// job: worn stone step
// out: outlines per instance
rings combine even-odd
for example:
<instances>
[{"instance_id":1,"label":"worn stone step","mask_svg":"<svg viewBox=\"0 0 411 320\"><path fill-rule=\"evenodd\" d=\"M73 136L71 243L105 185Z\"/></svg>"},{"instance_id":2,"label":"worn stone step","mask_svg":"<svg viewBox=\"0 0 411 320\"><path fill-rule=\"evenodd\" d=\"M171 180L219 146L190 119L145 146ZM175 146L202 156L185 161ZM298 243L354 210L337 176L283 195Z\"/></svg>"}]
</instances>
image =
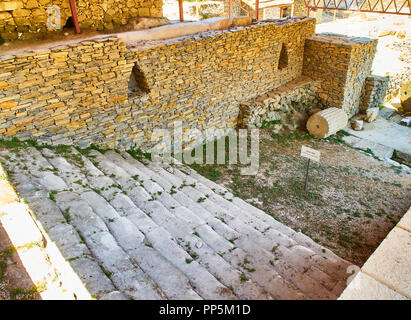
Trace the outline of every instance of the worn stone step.
<instances>
[{"instance_id":1,"label":"worn stone step","mask_svg":"<svg viewBox=\"0 0 411 320\"><path fill-rule=\"evenodd\" d=\"M169 299L200 299L199 295L195 293L191 287L187 278L176 268L172 265L153 249L146 246L144 234L140 232L136 226L129 221L126 217L119 215L113 207L103 198L97 194L92 192L85 192L81 196L101 218L109 222L108 227L120 245L129 255L156 283L162 290Z\"/></svg>"},{"instance_id":2,"label":"worn stone step","mask_svg":"<svg viewBox=\"0 0 411 320\"><path fill-rule=\"evenodd\" d=\"M240 217L242 221L254 227L255 229L265 233L264 237L289 247L296 245L296 241L280 231L284 231L289 234L296 235L297 239L304 244L305 250L299 250L300 246L293 249L295 253L305 260L309 260L319 268L327 271L331 276L338 277L344 277L347 268L350 264L347 262L326 250L307 237L301 234L299 235L291 229L287 230L283 225L256 208L246 204L242 201L236 201L249 209L252 207L252 215L249 210L244 210L222 197L206 187L201 183L196 183L194 187L189 186L184 188L192 188L197 190L197 193L191 189L188 194L192 197L201 199L208 198L203 202L208 208L210 201L229 212L236 212L236 216ZM168 169L188 184L194 185L194 179L188 176L180 170L172 167L168 165ZM310 249L315 248L316 252ZM257 212L256 216L252 216ZM320 250L321 254L317 254ZM297 258L296 262L300 261ZM154 163L152 166L156 166Z\"/></svg>"},{"instance_id":3,"label":"worn stone step","mask_svg":"<svg viewBox=\"0 0 411 320\"><path fill-rule=\"evenodd\" d=\"M78 277L68 266L68 264L61 255L38 219L33 214L27 203L29 196L29 190L36 190L31 185L25 185L25 192L21 192L18 197L8 180L1 180L5 183L0 185L0 194L3 194L4 188L7 184L11 190L6 190L8 201L0 203L0 221L26 270L31 279L36 286L41 289L40 296L44 299L91 299L90 295L83 285ZM8 166L9 170L13 168L12 176L13 180L21 175L11 161ZM9 155L5 158L0 155L1 162L9 160L13 161ZM0 176L6 176L1 164L0 166ZM28 176L24 175L25 179L30 181Z\"/></svg>"},{"instance_id":4,"label":"worn stone step","mask_svg":"<svg viewBox=\"0 0 411 320\"><path fill-rule=\"evenodd\" d=\"M133 261L138 264L141 269L159 286L167 297L171 299L198 299L200 298L192 289L186 277L154 250L149 248L144 245L143 241L145 237L126 217L120 215L105 199L95 192L88 190L91 188L100 193L101 185L89 185L90 188L84 187L89 183L84 175L78 168L74 167L61 158L55 158L51 161L63 174L67 172L72 173L74 178L70 175L66 175L66 179L70 180L75 183L79 177L82 183L77 185L81 194L81 198L86 201L93 210L106 224L108 228L122 249L124 249ZM114 182L108 178L105 185L114 185ZM90 170L96 174L101 174L96 170ZM89 162L89 169L94 165ZM168 270L168 272L161 272L161 270Z\"/></svg>"},{"instance_id":5,"label":"worn stone step","mask_svg":"<svg viewBox=\"0 0 411 320\"><path fill-rule=\"evenodd\" d=\"M78 230L92 253L97 258L105 273L112 281L116 287L123 293L137 299L163 299L162 293L146 274L138 267L132 263L130 258L119 246L102 219L98 217L85 201L80 198L80 196L72 192L59 192L56 196L57 205L70 216L71 222Z\"/></svg>"},{"instance_id":6,"label":"worn stone step","mask_svg":"<svg viewBox=\"0 0 411 320\"><path fill-rule=\"evenodd\" d=\"M196 198L195 191L191 190L189 192L194 198L194 199ZM305 282L310 282L312 285L313 281L312 279L311 279L306 279ZM161 175L162 171L162 170L158 170L158 171ZM306 276L301 276L300 278L307 278ZM272 243L270 243L270 250L272 247ZM204 204L208 207L209 207L209 204ZM220 240L226 240L226 241L228 240L223 238ZM293 267L289 266L287 267L290 269ZM194 188L190 186L186 188ZM191 181L189 181L189 183L194 183ZM249 239L245 240L248 241L249 241ZM302 280L300 279L300 283ZM242 230L241 227L240 230ZM252 230L252 231L256 232L253 230ZM255 243L254 241L253 243Z\"/></svg>"},{"instance_id":7,"label":"worn stone step","mask_svg":"<svg viewBox=\"0 0 411 320\"><path fill-rule=\"evenodd\" d=\"M178 216L184 222L179 224L178 224L169 213L165 212L161 213L157 216L157 223L168 227L175 225L175 229L169 232L180 239L185 239L185 244L189 243L194 240L197 242L197 239L190 234L190 228L196 228L197 226L201 226L206 223L200 219L189 210L180 210L185 208L183 207L169 207L169 210ZM132 166L133 161L129 158L129 164L126 166L124 165L125 161L119 154L112 154L112 158L113 157L117 158L117 162L122 168L126 170ZM213 252L206 252L210 260L211 259L218 259L219 257ZM233 272L232 270L229 274L236 274L235 282L239 280L241 274L236 270ZM164 196L170 196L166 193L159 196L160 202ZM219 240L230 244L226 239L220 237ZM161 201L163 202L170 206L170 201ZM223 278L227 278L227 274L223 277L219 274L219 278ZM184 211L183 214L179 215L179 211ZM208 265L213 265L212 263L204 262ZM151 210L155 214L158 210ZM220 262L220 269L224 262ZM182 230L186 229L185 235ZM223 224L219 219L218 221ZM214 236L218 236L216 233ZM195 247L194 251L197 249ZM130 174L133 172L129 172Z\"/></svg>"},{"instance_id":8,"label":"worn stone step","mask_svg":"<svg viewBox=\"0 0 411 320\"><path fill-rule=\"evenodd\" d=\"M187 276L197 292L203 297L207 299L235 299L236 297L207 271L197 263L191 263L189 264L185 261L191 259L187 252L176 243L171 235L167 238L167 232L163 229L163 236L168 239L160 241L157 237L157 231L165 222L164 217L169 214L168 210L158 201L153 201L146 190L138 185L129 183L129 178L126 172L124 171L115 164L111 162L101 154L93 151L93 155L98 165L105 165L105 168L101 170L110 175L116 172L118 177L121 173L120 185L123 183L122 187L138 209L137 214L136 211L128 217L136 226L141 227L140 221L145 220L144 226L151 225L148 229L143 227L145 230L145 235L148 241L147 245L152 246L158 251ZM153 223L146 220L154 214L159 219ZM124 203L124 196L122 201L116 200L116 206L119 206L120 202ZM160 245L166 245L170 249L165 251ZM126 203L130 207L131 203Z\"/></svg>"},{"instance_id":9,"label":"worn stone step","mask_svg":"<svg viewBox=\"0 0 411 320\"><path fill-rule=\"evenodd\" d=\"M295 265L297 270L301 272L305 272L305 268L310 264L310 260L315 253L308 249L302 250L302 246L296 246L296 242L277 231L272 229L257 219L251 219L243 213L241 216L242 220L223 217L229 224L237 223L237 230L239 235L248 234L253 236L253 243L257 243L268 251L275 245L279 246L279 250L283 252L286 256L291 265L287 263L287 266L282 268L282 276L291 281L298 287L303 287L307 293L310 288L314 286L315 279L311 279L307 276L291 277L290 275L296 274ZM177 175L189 186L184 186L183 190L189 189L186 194L194 200L201 198L203 206L208 208L213 207L217 207L214 212L217 214L222 211L215 204L217 199L219 204L225 201L230 205L222 205L224 210L234 209L233 207L227 200L223 200L220 196L216 196L212 190L205 190L206 194L198 190L200 184L189 179L181 173ZM334 296L329 292L322 290L322 284L317 284L320 295L314 298L325 298ZM243 219L252 225L256 230L257 228L255 223L260 224L260 231L265 227L263 236L243 223ZM286 247L294 247L292 255ZM238 208L234 207L236 214L241 213ZM157 166L157 172L163 172ZM251 239L247 239L244 243L248 243ZM289 274L284 270L290 270Z\"/></svg>"}]
</instances>

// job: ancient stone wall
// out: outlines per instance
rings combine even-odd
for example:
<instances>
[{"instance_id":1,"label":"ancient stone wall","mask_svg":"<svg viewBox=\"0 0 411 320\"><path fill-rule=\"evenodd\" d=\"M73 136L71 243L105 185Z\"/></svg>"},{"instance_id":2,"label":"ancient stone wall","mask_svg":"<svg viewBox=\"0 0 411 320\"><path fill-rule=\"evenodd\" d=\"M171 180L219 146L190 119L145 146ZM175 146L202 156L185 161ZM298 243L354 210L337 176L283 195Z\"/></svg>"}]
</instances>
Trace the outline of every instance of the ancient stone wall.
<instances>
[{"instance_id":1,"label":"ancient stone wall","mask_svg":"<svg viewBox=\"0 0 411 320\"><path fill-rule=\"evenodd\" d=\"M52 18L57 12L50 7L54 6L58 8L60 17L60 25L62 29L71 15L71 12L68 0L6 0L0 4L0 35L4 40L25 39L40 38L51 31L48 26L47 22L54 21ZM95 30L112 30L114 27L126 24L130 18L139 16L154 17L162 17L162 0L78 0L76 4L80 28Z\"/></svg>"},{"instance_id":2,"label":"ancient stone wall","mask_svg":"<svg viewBox=\"0 0 411 320\"><path fill-rule=\"evenodd\" d=\"M306 16L307 14L307 8L306 8L304 0L294 0L294 16Z\"/></svg>"},{"instance_id":3,"label":"ancient stone wall","mask_svg":"<svg viewBox=\"0 0 411 320\"><path fill-rule=\"evenodd\" d=\"M389 77L385 77L374 75L368 75L365 81L361 98L360 112L365 112L368 108L378 107L383 104L387 91L389 83Z\"/></svg>"},{"instance_id":4,"label":"ancient stone wall","mask_svg":"<svg viewBox=\"0 0 411 320\"><path fill-rule=\"evenodd\" d=\"M320 108L319 102L317 96L317 91L319 83L305 77L301 77L268 93L246 102L241 103L240 107L239 122L239 126L243 128L260 128L270 124L274 125L273 130L278 132L283 128L293 131L297 128L305 128L305 124L309 116L311 109L316 108Z\"/></svg>"},{"instance_id":5,"label":"ancient stone wall","mask_svg":"<svg viewBox=\"0 0 411 320\"><path fill-rule=\"evenodd\" d=\"M358 113L360 105L361 95L366 78L370 73L376 50L377 40L365 38L358 38L327 34L320 34L306 40L304 60L304 70L303 74L315 80L321 81L321 85L319 91L319 96L323 105L327 107L335 107L342 108L350 116Z\"/></svg>"},{"instance_id":6,"label":"ancient stone wall","mask_svg":"<svg viewBox=\"0 0 411 320\"><path fill-rule=\"evenodd\" d=\"M172 40L152 42L150 46L127 48L125 43L116 38L97 39L55 48L39 52L31 52L0 58L0 136L24 139L36 139L41 142L53 144L75 144L85 146L90 143L106 146L124 148L136 145L146 149L152 145L151 138L154 129L173 128L174 121L182 121L185 128L231 128L237 125L239 106L242 101L246 101L294 80L302 74L304 46L306 38L314 35L314 19L296 19L278 24L268 23L200 34ZM287 58L279 68L280 53Z\"/></svg>"}]
</instances>

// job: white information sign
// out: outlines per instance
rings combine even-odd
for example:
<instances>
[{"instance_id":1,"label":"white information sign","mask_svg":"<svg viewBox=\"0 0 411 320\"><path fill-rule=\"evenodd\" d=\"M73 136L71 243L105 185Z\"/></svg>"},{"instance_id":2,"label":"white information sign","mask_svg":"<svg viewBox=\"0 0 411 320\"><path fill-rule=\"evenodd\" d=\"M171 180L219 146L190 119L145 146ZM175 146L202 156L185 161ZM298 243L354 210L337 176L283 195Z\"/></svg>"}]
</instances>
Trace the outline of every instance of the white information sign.
<instances>
[{"instance_id":1,"label":"white information sign","mask_svg":"<svg viewBox=\"0 0 411 320\"><path fill-rule=\"evenodd\" d=\"M301 156L305 157L314 161L319 162L320 160L320 156L321 152L319 151L303 145L301 149Z\"/></svg>"}]
</instances>

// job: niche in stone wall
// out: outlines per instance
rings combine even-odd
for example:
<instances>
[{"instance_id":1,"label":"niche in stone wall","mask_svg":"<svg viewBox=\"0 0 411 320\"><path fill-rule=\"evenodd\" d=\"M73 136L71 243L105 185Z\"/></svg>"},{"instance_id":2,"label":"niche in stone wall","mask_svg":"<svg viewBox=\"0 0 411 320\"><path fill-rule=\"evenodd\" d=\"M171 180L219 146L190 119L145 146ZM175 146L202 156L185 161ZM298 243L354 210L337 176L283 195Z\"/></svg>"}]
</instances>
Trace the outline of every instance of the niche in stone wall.
<instances>
[{"instance_id":1,"label":"niche in stone wall","mask_svg":"<svg viewBox=\"0 0 411 320\"><path fill-rule=\"evenodd\" d=\"M150 92L148 84L144 74L137 65L135 65L131 73L128 85L128 94L131 98L136 96L145 94Z\"/></svg>"},{"instance_id":2,"label":"niche in stone wall","mask_svg":"<svg viewBox=\"0 0 411 320\"><path fill-rule=\"evenodd\" d=\"M283 43L281 47L279 62L278 67L279 70L286 68L288 65L288 57L287 48L285 44Z\"/></svg>"},{"instance_id":3,"label":"niche in stone wall","mask_svg":"<svg viewBox=\"0 0 411 320\"><path fill-rule=\"evenodd\" d=\"M75 26L74 23L73 17L70 16L66 21L65 26L64 24L63 29L74 29Z\"/></svg>"}]
</instances>

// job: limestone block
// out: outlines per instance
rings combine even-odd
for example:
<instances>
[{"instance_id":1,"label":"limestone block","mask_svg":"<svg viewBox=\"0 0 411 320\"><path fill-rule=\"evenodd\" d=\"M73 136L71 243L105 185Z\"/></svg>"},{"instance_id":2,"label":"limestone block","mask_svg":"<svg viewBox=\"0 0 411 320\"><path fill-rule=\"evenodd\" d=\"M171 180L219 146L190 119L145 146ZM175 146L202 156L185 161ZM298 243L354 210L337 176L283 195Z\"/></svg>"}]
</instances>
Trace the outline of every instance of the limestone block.
<instances>
[{"instance_id":1,"label":"limestone block","mask_svg":"<svg viewBox=\"0 0 411 320\"><path fill-rule=\"evenodd\" d=\"M401 96L400 98L401 104L404 110L404 112L411 112L411 81L403 81L401 84L400 92Z\"/></svg>"},{"instance_id":2,"label":"limestone block","mask_svg":"<svg viewBox=\"0 0 411 320\"><path fill-rule=\"evenodd\" d=\"M139 8L138 10L138 14L139 16L148 17L150 14L150 9L148 8Z\"/></svg>"},{"instance_id":3,"label":"limestone block","mask_svg":"<svg viewBox=\"0 0 411 320\"><path fill-rule=\"evenodd\" d=\"M39 7L39 5L37 1L38 0L29 0L26 2L24 7L27 9L31 9Z\"/></svg>"},{"instance_id":4,"label":"limestone block","mask_svg":"<svg viewBox=\"0 0 411 320\"><path fill-rule=\"evenodd\" d=\"M398 227L393 229L377 249L370 257L364 265L362 269L369 274L385 283L391 287L396 289L411 298L411 233Z\"/></svg>"},{"instance_id":5,"label":"limestone block","mask_svg":"<svg viewBox=\"0 0 411 320\"><path fill-rule=\"evenodd\" d=\"M351 124L351 126L354 130L359 131L361 131L363 128L363 120L353 120Z\"/></svg>"},{"instance_id":6,"label":"limestone block","mask_svg":"<svg viewBox=\"0 0 411 320\"><path fill-rule=\"evenodd\" d=\"M23 6L23 5L22 1L4 1L0 2L0 12L3 11L12 11L17 9L21 9Z\"/></svg>"},{"instance_id":7,"label":"limestone block","mask_svg":"<svg viewBox=\"0 0 411 320\"><path fill-rule=\"evenodd\" d=\"M30 16L31 12L30 10L24 9L17 9L12 12L13 17L26 17Z\"/></svg>"},{"instance_id":8,"label":"limestone block","mask_svg":"<svg viewBox=\"0 0 411 320\"><path fill-rule=\"evenodd\" d=\"M398 226L410 232L411 232L411 207L406 214L402 217L398 224Z\"/></svg>"},{"instance_id":9,"label":"limestone block","mask_svg":"<svg viewBox=\"0 0 411 320\"><path fill-rule=\"evenodd\" d=\"M245 16L243 17L236 17L232 19L232 26L236 27L237 26L247 26L251 24L252 22L252 18L250 17Z\"/></svg>"},{"instance_id":10,"label":"limestone block","mask_svg":"<svg viewBox=\"0 0 411 320\"><path fill-rule=\"evenodd\" d=\"M32 219L28 209L27 205L19 202L15 202L7 205L1 208L2 214L0 218L1 223L7 231L8 236L15 247L19 247L35 245L42 245L43 241L43 237L37 226Z\"/></svg>"},{"instance_id":11,"label":"limestone block","mask_svg":"<svg viewBox=\"0 0 411 320\"><path fill-rule=\"evenodd\" d=\"M362 272L359 272L352 281L349 285L343 292L339 298L339 300L406 300L406 297L403 296L384 285L366 274Z\"/></svg>"},{"instance_id":12,"label":"limestone block","mask_svg":"<svg viewBox=\"0 0 411 320\"><path fill-rule=\"evenodd\" d=\"M375 108L370 108L366 110L366 115L364 119L364 120L368 122L372 122L376 120L378 116L379 112L379 108L377 107L373 107Z\"/></svg>"},{"instance_id":13,"label":"limestone block","mask_svg":"<svg viewBox=\"0 0 411 320\"><path fill-rule=\"evenodd\" d=\"M218 17L216 18L212 18L204 20L202 21L206 21L209 25L209 30L219 30L228 29L230 25L230 20L227 18L222 18Z\"/></svg>"}]
</instances>

